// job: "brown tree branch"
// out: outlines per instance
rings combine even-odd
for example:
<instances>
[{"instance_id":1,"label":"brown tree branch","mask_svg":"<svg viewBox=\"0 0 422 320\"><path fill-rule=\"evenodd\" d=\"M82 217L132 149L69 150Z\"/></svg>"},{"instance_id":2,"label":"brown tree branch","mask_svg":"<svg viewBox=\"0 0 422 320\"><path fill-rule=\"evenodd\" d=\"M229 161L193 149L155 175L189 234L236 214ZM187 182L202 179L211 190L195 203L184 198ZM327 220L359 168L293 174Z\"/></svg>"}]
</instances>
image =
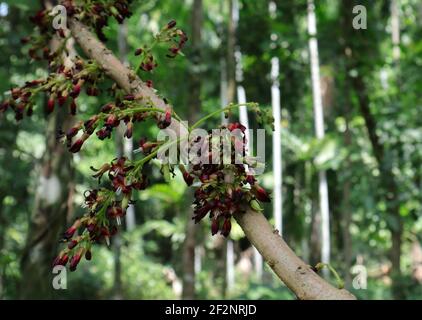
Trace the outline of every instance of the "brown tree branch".
<instances>
[{"instance_id":1,"label":"brown tree branch","mask_svg":"<svg viewBox=\"0 0 422 320\"><path fill-rule=\"evenodd\" d=\"M247 213L234 215L237 221L251 242L258 250L266 261L276 274L294 293L300 299L322 299L351 300L356 298L345 289L337 289L320 277L293 252L278 233L274 232L273 228L262 214L249 209ZM127 92L151 101L156 108L165 108L169 107L164 100L157 95L154 90L148 87L135 75L133 71L124 66L89 30L86 26L72 19L69 24L73 36L88 57L95 60L100 64L107 74L111 78L123 89ZM186 134L186 129L173 118L171 129L176 130L179 136Z\"/></svg>"}]
</instances>

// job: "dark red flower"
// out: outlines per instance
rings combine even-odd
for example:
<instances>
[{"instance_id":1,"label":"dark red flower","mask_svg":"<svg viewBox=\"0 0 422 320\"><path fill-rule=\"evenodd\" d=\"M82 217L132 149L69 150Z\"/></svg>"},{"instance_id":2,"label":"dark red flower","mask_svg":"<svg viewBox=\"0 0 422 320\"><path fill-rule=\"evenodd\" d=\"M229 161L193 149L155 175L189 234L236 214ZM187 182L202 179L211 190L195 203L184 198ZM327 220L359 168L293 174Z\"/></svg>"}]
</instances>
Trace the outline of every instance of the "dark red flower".
<instances>
[{"instance_id":1,"label":"dark red flower","mask_svg":"<svg viewBox=\"0 0 422 320\"><path fill-rule=\"evenodd\" d=\"M127 128L125 132L124 137L128 138L129 140L132 137L133 133L133 122L131 121L127 123Z\"/></svg>"},{"instance_id":2,"label":"dark red flower","mask_svg":"<svg viewBox=\"0 0 422 320\"><path fill-rule=\"evenodd\" d=\"M124 212L122 208L117 206L110 206L107 210L107 216L112 219L115 218L124 216Z\"/></svg>"},{"instance_id":3,"label":"dark red flower","mask_svg":"<svg viewBox=\"0 0 422 320\"><path fill-rule=\"evenodd\" d=\"M231 230L231 218L229 217L227 218L226 218L223 224L222 230L221 233L223 236L228 237L229 234Z\"/></svg>"},{"instance_id":4,"label":"dark red flower","mask_svg":"<svg viewBox=\"0 0 422 320\"><path fill-rule=\"evenodd\" d=\"M69 256L67 254L63 254L63 255L60 256L60 255L55 258L53 262L53 267L57 266L58 265L65 266L67 263L69 259Z\"/></svg>"},{"instance_id":5,"label":"dark red flower","mask_svg":"<svg viewBox=\"0 0 422 320\"><path fill-rule=\"evenodd\" d=\"M76 270L77 266L79 263L81 259L81 252L80 254L79 252L75 254L70 261L70 265L69 267L72 272Z\"/></svg>"},{"instance_id":6,"label":"dark red flower","mask_svg":"<svg viewBox=\"0 0 422 320\"><path fill-rule=\"evenodd\" d=\"M167 109L165 112L164 117L158 122L158 126L160 129L164 129L171 125L171 109Z\"/></svg>"},{"instance_id":7,"label":"dark red flower","mask_svg":"<svg viewBox=\"0 0 422 320\"><path fill-rule=\"evenodd\" d=\"M67 131L66 136L66 137L69 141L70 140L77 135L80 129L80 127L76 126L71 128Z\"/></svg>"},{"instance_id":8,"label":"dark red flower","mask_svg":"<svg viewBox=\"0 0 422 320\"><path fill-rule=\"evenodd\" d=\"M66 254L64 254L61 259L60 264L64 266L66 265L69 259L69 256Z\"/></svg>"},{"instance_id":9,"label":"dark red flower","mask_svg":"<svg viewBox=\"0 0 422 320\"><path fill-rule=\"evenodd\" d=\"M111 114L106 118L105 123L105 125L109 127L115 127L119 126L120 122L120 121L116 115L112 114Z\"/></svg>"},{"instance_id":10,"label":"dark red flower","mask_svg":"<svg viewBox=\"0 0 422 320\"><path fill-rule=\"evenodd\" d=\"M135 96L132 94L127 94L129 95L125 95L123 99L129 101L131 101L135 100Z\"/></svg>"},{"instance_id":11,"label":"dark red flower","mask_svg":"<svg viewBox=\"0 0 422 320\"><path fill-rule=\"evenodd\" d=\"M239 123L229 123L227 127L229 131L232 131L236 129L239 129L244 133L246 129L246 127Z\"/></svg>"},{"instance_id":12,"label":"dark red flower","mask_svg":"<svg viewBox=\"0 0 422 320\"><path fill-rule=\"evenodd\" d=\"M194 177L187 172L185 172L184 174L183 172L183 177L187 185L190 186L193 184L194 178Z\"/></svg>"},{"instance_id":13,"label":"dark red flower","mask_svg":"<svg viewBox=\"0 0 422 320\"><path fill-rule=\"evenodd\" d=\"M47 114L49 114L53 112L54 110L55 105L55 101L54 97L50 97L47 103L47 109L46 107Z\"/></svg>"},{"instance_id":14,"label":"dark red flower","mask_svg":"<svg viewBox=\"0 0 422 320\"><path fill-rule=\"evenodd\" d=\"M125 177L121 175L117 175L114 179L113 177L112 183L115 191L117 192L120 190L122 193L127 194L131 192L131 186L126 185Z\"/></svg>"},{"instance_id":15,"label":"dark red flower","mask_svg":"<svg viewBox=\"0 0 422 320\"><path fill-rule=\"evenodd\" d=\"M219 229L219 222L218 217L217 219L216 217L212 219L211 227L211 231L212 235L214 235L218 233Z\"/></svg>"},{"instance_id":16,"label":"dark red flower","mask_svg":"<svg viewBox=\"0 0 422 320\"><path fill-rule=\"evenodd\" d=\"M16 100L19 98L22 92L20 88L15 88L11 89L11 94L13 99Z\"/></svg>"},{"instance_id":17,"label":"dark red flower","mask_svg":"<svg viewBox=\"0 0 422 320\"><path fill-rule=\"evenodd\" d=\"M104 127L102 128L96 132L97 137L101 140L103 140L107 138L110 138L111 136L112 131L107 127Z\"/></svg>"},{"instance_id":18,"label":"dark red flower","mask_svg":"<svg viewBox=\"0 0 422 320\"><path fill-rule=\"evenodd\" d=\"M247 175L246 179L244 180L252 186L253 184L254 186L254 184L256 180L254 176L252 175Z\"/></svg>"},{"instance_id":19,"label":"dark red flower","mask_svg":"<svg viewBox=\"0 0 422 320\"><path fill-rule=\"evenodd\" d=\"M73 86L73 90L72 91L71 96L74 98L78 97L81 91L81 88L83 81L79 80L81 81L79 81Z\"/></svg>"},{"instance_id":20,"label":"dark red flower","mask_svg":"<svg viewBox=\"0 0 422 320\"><path fill-rule=\"evenodd\" d=\"M70 111L71 115L76 115L77 111L77 107L75 99L72 99L71 103L70 104Z\"/></svg>"},{"instance_id":21,"label":"dark red flower","mask_svg":"<svg viewBox=\"0 0 422 320\"><path fill-rule=\"evenodd\" d=\"M77 240L73 239L68 243L68 248L71 249L75 248L77 246L78 242Z\"/></svg>"},{"instance_id":22,"label":"dark red flower","mask_svg":"<svg viewBox=\"0 0 422 320\"><path fill-rule=\"evenodd\" d=\"M87 95L92 96L98 96L99 94L99 89L97 87L91 86L90 88L89 86L86 90Z\"/></svg>"},{"instance_id":23,"label":"dark red flower","mask_svg":"<svg viewBox=\"0 0 422 320\"><path fill-rule=\"evenodd\" d=\"M76 140L71 146L69 149L70 152L72 153L76 153L80 151L82 146L84 142L84 141L81 137L81 139Z\"/></svg>"},{"instance_id":24,"label":"dark red flower","mask_svg":"<svg viewBox=\"0 0 422 320\"><path fill-rule=\"evenodd\" d=\"M68 239L72 238L75 233L77 229L75 226L71 226L71 227L67 229L67 230L64 234L63 238L68 240Z\"/></svg>"},{"instance_id":25,"label":"dark red flower","mask_svg":"<svg viewBox=\"0 0 422 320\"><path fill-rule=\"evenodd\" d=\"M65 34L64 30L61 28L57 30L58 33L61 38L65 38L66 37Z\"/></svg>"},{"instance_id":26,"label":"dark red flower","mask_svg":"<svg viewBox=\"0 0 422 320\"><path fill-rule=\"evenodd\" d=\"M54 267L58 265L61 265L61 258L62 257L58 256L53 260L52 266Z\"/></svg>"},{"instance_id":27,"label":"dark red flower","mask_svg":"<svg viewBox=\"0 0 422 320\"><path fill-rule=\"evenodd\" d=\"M166 27L168 28L166 29L171 29L175 27L177 23L175 20L172 20L168 22Z\"/></svg>"},{"instance_id":28,"label":"dark red flower","mask_svg":"<svg viewBox=\"0 0 422 320\"><path fill-rule=\"evenodd\" d=\"M145 190L147 188L148 184L148 180L146 176L143 176L140 182L139 180L132 183L131 187L137 190Z\"/></svg>"},{"instance_id":29,"label":"dark red flower","mask_svg":"<svg viewBox=\"0 0 422 320\"><path fill-rule=\"evenodd\" d=\"M63 106L66 103L67 97L66 95L59 95L58 98L58 104L59 106Z\"/></svg>"},{"instance_id":30,"label":"dark red flower","mask_svg":"<svg viewBox=\"0 0 422 320\"><path fill-rule=\"evenodd\" d=\"M98 115L93 115L89 120L85 121L84 126L86 131L89 135L93 133L97 125L97 123L99 119Z\"/></svg>"},{"instance_id":31,"label":"dark red flower","mask_svg":"<svg viewBox=\"0 0 422 320\"><path fill-rule=\"evenodd\" d=\"M255 184L252 190L255 196L259 201L266 202L270 202L271 200L268 194L265 190L265 189L260 186L257 184Z\"/></svg>"},{"instance_id":32,"label":"dark red flower","mask_svg":"<svg viewBox=\"0 0 422 320\"><path fill-rule=\"evenodd\" d=\"M114 105L111 103L109 103L105 105L101 108L101 112L104 113L108 113L113 109Z\"/></svg>"},{"instance_id":33,"label":"dark red flower","mask_svg":"<svg viewBox=\"0 0 422 320\"><path fill-rule=\"evenodd\" d=\"M92 259L92 254L90 250L87 250L85 253L85 259L89 261Z\"/></svg>"}]
</instances>

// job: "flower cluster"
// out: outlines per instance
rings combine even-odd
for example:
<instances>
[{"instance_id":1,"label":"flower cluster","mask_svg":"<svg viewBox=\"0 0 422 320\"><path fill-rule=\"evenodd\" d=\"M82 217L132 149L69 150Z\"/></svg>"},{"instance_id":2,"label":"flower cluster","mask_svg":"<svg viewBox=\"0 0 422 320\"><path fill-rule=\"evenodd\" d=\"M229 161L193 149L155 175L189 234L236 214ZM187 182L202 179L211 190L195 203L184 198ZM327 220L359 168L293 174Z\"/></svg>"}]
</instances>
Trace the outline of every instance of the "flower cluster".
<instances>
[{"instance_id":1,"label":"flower cluster","mask_svg":"<svg viewBox=\"0 0 422 320\"><path fill-rule=\"evenodd\" d=\"M231 219L233 215L244 212L250 207L256 210L261 210L260 203L270 201L269 195L258 183L252 174L257 161L245 155L246 148L245 127L238 123L232 123L224 127L225 131L240 133L240 138L232 135L222 137L219 143L211 143L211 149L207 143L215 138L210 135L205 139L198 138L194 141L202 145L200 150L206 150L205 157L209 161L190 164L188 168L180 166L185 182L190 185L197 181L198 186L195 192L194 211L193 219L198 223L208 214L211 220L211 230L213 235L219 232L227 238L231 229ZM130 161L123 157L104 164L99 168L90 167L94 172L93 176L102 187L86 191L84 195L84 206L87 210L84 216L78 218L64 234L62 240L66 245L54 261L54 265L69 265L71 271L75 270L83 257L90 261L92 257L91 248L94 243L110 243L110 238L117 232L135 191L145 189L148 184L147 178L142 172L143 166L157 156L159 148L165 142L153 142L144 138L139 141L139 150L146 156L142 159ZM56 108L67 105L72 115L76 114L77 108L76 99L84 89L88 95L95 96L100 94L99 85L104 79L104 72L98 64L78 58L69 66L66 54L66 43L69 37L68 30L55 30L52 26L53 16L46 10L41 10L30 19L37 27L40 35L22 39L22 43L30 43L29 55L34 59L44 59L48 61L50 73L48 78L27 82L23 87L11 89L11 98L0 105L0 112L12 109L15 113L17 121L21 119L25 113L30 116L37 103L36 99L37 93L45 93L49 97L44 110L49 114ZM84 144L90 137L95 135L102 140L110 138L114 130L123 123L126 127L125 137L130 138L134 135L134 125L148 118L154 118L159 129L164 129L171 125L173 117L180 121L176 113L170 108L165 110L157 109L149 98L125 93L115 82L110 90L113 101L101 107L100 111L89 118L75 123L67 132L60 132L59 136L67 145L70 152L74 153L79 152ZM108 25L108 18L113 17L120 23L131 14L129 10L130 0L88 0L84 1L62 0L61 4L66 8L67 17L76 19L94 29L101 40L105 40L103 28ZM150 44L136 50L135 54L141 58L135 73L140 69L147 72L154 70L158 65L153 53L154 45L163 43L169 47L167 57L172 58L182 54L182 50L188 39L185 33L176 27L176 23L173 19L163 27ZM270 123L270 114L253 105L258 121ZM229 154L230 163L212 163L214 155L226 157L227 142L231 146ZM61 36L58 47L50 52L49 45L54 34ZM163 164L162 172L165 177L175 168ZM152 87L152 81L148 80L145 85ZM104 185L101 180L104 176L108 178ZM225 109L230 112L234 104ZM235 162L240 158L242 163Z\"/></svg>"},{"instance_id":2,"label":"flower cluster","mask_svg":"<svg viewBox=\"0 0 422 320\"><path fill-rule=\"evenodd\" d=\"M170 58L175 58L179 53L180 55L182 49L188 40L186 34L180 29L176 28L176 21L172 20L166 24L166 26L162 28L158 34L156 35L152 44L143 48L139 48L135 51L135 55L140 57L140 63L138 68L146 72L149 72L156 68L158 65L152 53L153 47L158 43L164 43L169 44L169 52L166 56Z\"/></svg>"},{"instance_id":3,"label":"flower cluster","mask_svg":"<svg viewBox=\"0 0 422 320\"><path fill-rule=\"evenodd\" d=\"M259 202L269 202L270 198L267 192L258 183L252 173L253 169L242 164L236 164L235 160L237 156L241 156L245 154L246 146L247 142L244 134L245 130L244 126L238 123L232 123L223 128L231 133L236 130L242 133L241 140L230 134L220 138L220 143L213 143L211 149L208 145L208 141L216 138L210 135L207 139L197 139L195 143L201 143L207 147L199 148L207 154L201 158L209 161L203 161L194 165L188 170L183 166L180 167L185 181L189 186L193 184L195 180L199 180L200 186L195 190L194 211L193 219L197 223L201 221L208 213L211 220L211 232L213 236L219 232L226 237L229 235L231 228L231 219L234 214L245 212L248 204L252 209L262 211ZM216 164L211 161L215 156L222 157L224 148L222 140L229 139L231 146L231 164L226 164L222 163ZM250 161L249 165L254 164ZM244 158L247 163L248 159Z\"/></svg>"},{"instance_id":4,"label":"flower cluster","mask_svg":"<svg viewBox=\"0 0 422 320\"><path fill-rule=\"evenodd\" d=\"M66 8L68 16L71 17L76 16L81 21L87 25L91 26L95 31L100 40L105 41L107 40L103 30L104 27L108 26L108 17L114 17L119 23L123 23L124 20L132 15L129 9L129 5L133 1L129 0L109 0L105 1L87 0L82 2L71 0L64 0L62 4Z\"/></svg>"},{"instance_id":5,"label":"flower cluster","mask_svg":"<svg viewBox=\"0 0 422 320\"><path fill-rule=\"evenodd\" d=\"M93 178L99 178L99 183L103 175L107 175L110 182L110 188L95 189L86 191L84 195L85 201L84 206L89 211L86 215L76 220L71 227L66 230L62 239L67 245L59 254L54 261L54 265L66 265L70 260L70 271L75 270L83 255L87 260L91 260L91 247L93 243L98 243L105 241L109 246L111 237L117 233L118 227L121 223L121 218L125 216L127 208L131 202L132 190L144 190L148 184L147 176L138 173L139 171L134 165L128 162L126 158L122 157L103 165L99 169L91 168L94 172Z\"/></svg>"},{"instance_id":6,"label":"flower cluster","mask_svg":"<svg viewBox=\"0 0 422 320\"><path fill-rule=\"evenodd\" d=\"M121 98L119 98L113 103L109 103L103 106L99 114L94 115L85 122L81 121L78 122L66 132L60 131L59 138L66 143L70 152L75 153L79 152L84 144L93 134L96 130L96 135L101 141L111 137L113 130L119 126L123 122L126 127L124 137L131 138L133 134L134 123L143 121L148 118L155 118L158 127L161 129L167 128L170 124L172 119L172 110L169 108L165 111L152 108L149 104L142 105L140 101L135 101L135 96L131 95L126 95Z\"/></svg>"},{"instance_id":7,"label":"flower cluster","mask_svg":"<svg viewBox=\"0 0 422 320\"><path fill-rule=\"evenodd\" d=\"M10 94L10 98L1 104L0 111L5 111L10 108L14 111L16 120L21 120L25 113L29 116L33 115L34 108L37 104L37 94L42 93L46 93L48 97L44 110L48 114L52 113L56 106L63 107L67 104L70 114L75 115L77 111L77 106L76 101L84 85L88 95L98 95L98 90L96 84L103 76L102 69L94 62L77 59L71 68L66 67L64 64L60 64L57 68L56 72L52 72L47 79L40 79L26 82L24 86L11 89Z\"/></svg>"}]
</instances>

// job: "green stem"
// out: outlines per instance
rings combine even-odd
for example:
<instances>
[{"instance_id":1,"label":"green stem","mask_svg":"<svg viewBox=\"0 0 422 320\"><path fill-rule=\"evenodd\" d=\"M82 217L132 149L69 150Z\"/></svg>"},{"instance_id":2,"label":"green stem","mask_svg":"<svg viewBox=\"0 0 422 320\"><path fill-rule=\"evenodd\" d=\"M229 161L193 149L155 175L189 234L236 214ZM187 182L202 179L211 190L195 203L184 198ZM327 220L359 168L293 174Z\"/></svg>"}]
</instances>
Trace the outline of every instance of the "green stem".
<instances>
[{"instance_id":1,"label":"green stem","mask_svg":"<svg viewBox=\"0 0 422 320\"><path fill-rule=\"evenodd\" d=\"M239 108L240 106L251 107L256 106L256 103L244 103L242 104L233 104L221 109L215 111L202 118L195 123L191 128L191 130L193 130L197 128L206 121L211 118L222 113L223 112L228 111L235 108Z\"/></svg>"},{"instance_id":2,"label":"green stem","mask_svg":"<svg viewBox=\"0 0 422 320\"><path fill-rule=\"evenodd\" d=\"M334 276L336 280L338 288L341 289L345 288L344 287L344 282L336 271L330 264L324 263L318 263L315 267L318 271L324 268L328 268Z\"/></svg>"}]
</instances>

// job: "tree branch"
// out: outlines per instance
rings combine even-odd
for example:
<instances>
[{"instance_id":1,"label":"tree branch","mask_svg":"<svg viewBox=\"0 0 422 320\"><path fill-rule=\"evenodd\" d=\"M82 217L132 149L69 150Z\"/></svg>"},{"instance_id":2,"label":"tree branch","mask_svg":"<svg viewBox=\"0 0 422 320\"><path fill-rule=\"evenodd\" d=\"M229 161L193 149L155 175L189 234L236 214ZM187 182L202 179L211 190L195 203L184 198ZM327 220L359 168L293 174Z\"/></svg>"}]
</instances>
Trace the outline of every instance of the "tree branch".
<instances>
[{"instance_id":1,"label":"tree branch","mask_svg":"<svg viewBox=\"0 0 422 320\"><path fill-rule=\"evenodd\" d=\"M343 289L337 289L321 278L291 250L278 233L274 232L273 228L262 214L249 209L247 213L235 215L235 218L251 242L258 250L266 261L276 274L295 294L300 299L325 299L348 300L355 299L354 295ZM86 26L75 20L70 20L69 26L73 36L88 57L97 61L105 71L107 75L115 81L123 90L140 98L150 100L155 107L164 109L170 106L137 77L133 71L123 65L104 44L93 35ZM176 131L179 136L187 134L186 129L174 118L170 128Z\"/></svg>"}]
</instances>

